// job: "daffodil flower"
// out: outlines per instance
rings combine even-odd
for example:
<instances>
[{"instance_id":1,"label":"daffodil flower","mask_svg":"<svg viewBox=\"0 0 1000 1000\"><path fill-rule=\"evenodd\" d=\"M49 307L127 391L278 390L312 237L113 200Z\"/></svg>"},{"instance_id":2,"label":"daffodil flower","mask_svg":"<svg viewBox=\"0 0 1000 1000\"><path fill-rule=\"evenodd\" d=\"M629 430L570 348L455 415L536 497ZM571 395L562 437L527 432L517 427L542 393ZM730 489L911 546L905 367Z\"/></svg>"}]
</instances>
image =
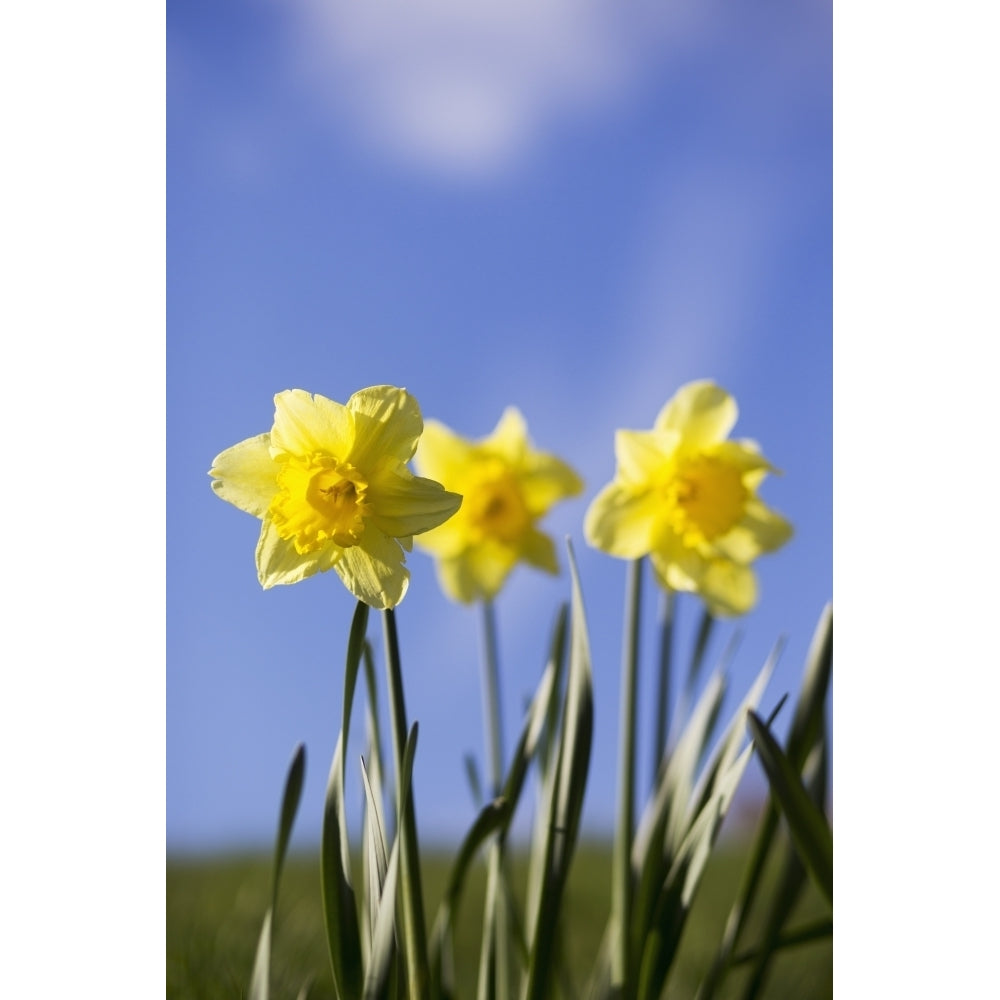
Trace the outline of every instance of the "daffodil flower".
<instances>
[{"instance_id":1,"label":"daffodil flower","mask_svg":"<svg viewBox=\"0 0 1000 1000\"><path fill-rule=\"evenodd\" d=\"M751 564L762 553L774 551L791 538L792 526L758 499L757 489L767 473L775 471L751 440L726 440L738 416L736 401L722 389L707 380L685 384L662 409L651 431L618 430L615 440L616 477L593 501L585 517L585 536L591 545L619 558L636 559L648 554L660 586L699 594L714 615L740 615L750 610L757 601L757 584Z\"/></svg>"},{"instance_id":2,"label":"daffodil flower","mask_svg":"<svg viewBox=\"0 0 1000 1000\"><path fill-rule=\"evenodd\" d=\"M511 570L520 560L551 573L559 572L554 541L537 528L538 522L556 502L581 493L584 484L569 466L552 455L532 449L523 415L512 406L505 411L491 435L476 442L462 438L437 421L428 421L415 458L416 469L462 494L465 500L457 515L442 526L420 536L416 543L436 557L441 586L451 598L464 603L490 599L498 593Z\"/></svg>"},{"instance_id":3,"label":"daffodil flower","mask_svg":"<svg viewBox=\"0 0 1000 1000\"><path fill-rule=\"evenodd\" d=\"M413 535L438 526L458 510L463 499L431 480L414 476L405 465L413 455L423 427L419 405L405 389L379 385L356 392L345 405L295 388L276 394L274 422L271 431L246 440L219 454L210 471L213 489L222 498L263 521L255 558L262 587L293 583L334 568L352 595L376 609L392 608L402 600L409 582L403 550L411 551Z\"/></svg>"}]
</instances>

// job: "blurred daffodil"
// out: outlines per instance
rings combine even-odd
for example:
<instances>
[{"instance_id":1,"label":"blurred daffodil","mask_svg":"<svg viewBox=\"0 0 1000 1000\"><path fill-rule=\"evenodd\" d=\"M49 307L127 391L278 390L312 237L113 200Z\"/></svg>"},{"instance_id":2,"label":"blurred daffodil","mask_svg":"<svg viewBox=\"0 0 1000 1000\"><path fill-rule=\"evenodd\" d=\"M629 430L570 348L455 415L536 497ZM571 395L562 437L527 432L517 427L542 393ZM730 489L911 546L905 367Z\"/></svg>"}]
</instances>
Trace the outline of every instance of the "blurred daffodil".
<instances>
[{"instance_id":1,"label":"blurred daffodil","mask_svg":"<svg viewBox=\"0 0 1000 1000\"><path fill-rule=\"evenodd\" d=\"M246 440L219 454L210 471L213 489L223 499L263 520L256 556L258 576L263 588L294 583L319 572L335 569L352 595L376 609L393 608L405 595L409 578L403 550L412 549L412 535L438 526L458 510L463 498L428 479L415 477L405 465L413 455L424 424L418 404L404 389L379 385L356 392L345 405L295 388L276 394L274 422L271 431Z\"/></svg>"},{"instance_id":2,"label":"blurred daffodil","mask_svg":"<svg viewBox=\"0 0 1000 1000\"><path fill-rule=\"evenodd\" d=\"M416 469L464 495L463 505L456 516L441 526L420 536L417 544L436 557L440 584L450 597L465 604L495 597L518 560L552 573L559 572L554 541L537 529L537 523L557 501L582 493L583 482L567 464L550 454L534 450L528 437L526 424L520 412L512 406L505 411L491 435L476 442L462 438L437 421L428 421L415 458Z\"/></svg>"},{"instance_id":3,"label":"blurred daffodil","mask_svg":"<svg viewBox=\"0 0 1000 1000\"><path fill-rule=\"evenodd\" d=\"M750 564L762 553L774 551L792 537L791 525L757 498L756 490L767 473L775 471L751 440L726 440L738 416L736 401L722 389L707 380L685 384L662 409L651 431L618 430L615 440L616 478L599 493L587 511L584 528L588 543L612 555L633 560L648 554L659 583L665 587L699 594L714 615L739 615L751 610L757 599L756 579Z\"/></svg>"}]
</instances>

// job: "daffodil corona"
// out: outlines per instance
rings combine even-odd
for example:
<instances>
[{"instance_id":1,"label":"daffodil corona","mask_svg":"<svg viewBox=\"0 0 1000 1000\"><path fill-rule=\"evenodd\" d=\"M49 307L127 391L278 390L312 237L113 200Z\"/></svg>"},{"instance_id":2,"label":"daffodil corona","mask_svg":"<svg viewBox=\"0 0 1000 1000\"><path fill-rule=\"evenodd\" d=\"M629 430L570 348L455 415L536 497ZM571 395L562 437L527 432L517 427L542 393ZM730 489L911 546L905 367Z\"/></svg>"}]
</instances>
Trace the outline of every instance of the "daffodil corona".
<instances>
[{"instance_id":1,"label":"daffodil corona","mask_svg":"<svg viewBox=\"0 0 1000 1000\"><path fill-rule=\"evenodd\" d=\"M757 601L757 586L751 563L762 553L774 551L792 537L791 525L757 498L756 490L767 473L775 471L751 440L726 440L738 416L735 399L711 381L688 383L663 407L651 431L618 430L615 440L616 478L593 500L585 519L585 535L590 544L617 557L633 559L648 555L661 586L699 594L714 615L738 615L748 612Z\"/></svg>"},{"instance_id":2,"label":"daffodil corona","mask_svg":"<svg viewBox=\"0 0 1000 1000\"><path fill-rule=\"evenodd\" d=\"M464 603L495 597L518 560L552 573L559 572L553 540L537 529L537 523L557 501L579 494L584 486L574 470L553 455L533 450L523 416L512 406L505 411L491 435L477 442L464 439L436 421L428 421L415 458L416 469L464 495L463 505L453 519L419 537L416 542L436 557L440 584L450 597Z\"/></svg>"},{"instance_id":3,"label":"daffodil corona","mask_svg":"<svg viewBox=\"0 0 1000 1000\"><path fill-rule=\"evenodd\" d=\"M345 405L295 388L275 395L275 416L271 431L246 440L219 454L210 471L213 489L222 498L263 521L255 558L262 587L293 583L333 567L355 597L378 609L393 608L405 595L409 578L404 553L412 548L412 535L437 527L458 510L463 498L429 479L414 476L405 465L412 457L423 427L419 405L405 390L391 386L374 386L355 393Z\"/></svg>"}]
</instances>

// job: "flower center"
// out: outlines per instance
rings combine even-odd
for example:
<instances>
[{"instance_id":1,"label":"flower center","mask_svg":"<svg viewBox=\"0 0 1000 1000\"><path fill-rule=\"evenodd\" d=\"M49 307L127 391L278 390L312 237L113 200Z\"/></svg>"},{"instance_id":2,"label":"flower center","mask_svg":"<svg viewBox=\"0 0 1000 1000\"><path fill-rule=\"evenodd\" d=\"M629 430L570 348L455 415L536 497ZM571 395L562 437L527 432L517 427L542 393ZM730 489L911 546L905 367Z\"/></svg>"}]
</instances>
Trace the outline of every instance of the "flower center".
<instances>
[{"instance_id":1,"label":"flower center","mask_svg":"<svg viewBox=\"0 0 1000 1000\"><path fill-rule=\"evenodd\" d=\"M283 463L277 477L279 490L269 506L272 520L281 538L292 541L299 555L315 551L330 541L343 548L357 544L364 530L364 519L370 511L370 504L365 502L367 483L353 466L340 463L333 457L322 453L305 456L291 456Z\"/></svg>"},{"instance_id":2,"label":"flower center","mask_svg":"<svg viewBox=\"0 0 1000 1000\"><path fill-rule=\"evenodd\" d=\"M531 518L515 479L506 469L493 468L488 470L480 481L467 489L464 501L471 524L484 536L510 543L518 541L531 526Z\"/></svg>"},{"instance_id":3,"label":"flower center","mask_svg":"<svg viewBox=\"0 0 1000 1000\"><path fill-rule=\"evenodd\" d=\"M667 520L688 545L712 540L726 533L741 519L749 492L743 482L741 470L717 458L703 455L698 455L679 464L662 485L667 507Z\"/></svg>"}]
</instances>

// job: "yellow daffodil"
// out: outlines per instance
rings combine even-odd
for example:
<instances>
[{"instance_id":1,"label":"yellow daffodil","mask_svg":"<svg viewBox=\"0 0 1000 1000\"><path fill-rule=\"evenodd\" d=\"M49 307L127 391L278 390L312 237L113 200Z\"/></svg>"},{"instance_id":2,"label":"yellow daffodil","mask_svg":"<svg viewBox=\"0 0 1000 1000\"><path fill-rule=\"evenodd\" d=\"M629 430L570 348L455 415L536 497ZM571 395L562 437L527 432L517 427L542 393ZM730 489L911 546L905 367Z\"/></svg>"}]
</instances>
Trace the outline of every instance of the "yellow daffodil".
<instances>
[{"instance_id":1,"label":"yellow daffodil","mask_svg":"<svg viewBox=\"0 0 1000 1000\"><path fill-rule=\"evenodd\" d=\"M415 477L405 465L413 455L424 423L417 402L404 389L379 385L356 392L345 405L295 388L275 395L275 416L271 431L246 440L219 454L210 471L213 489L222 498L263 521L256 553L258 576L263 588L294 583L319 572L335 569L352 595L376 609L393 608L405 595L409 578L403 550L411 551L413 535L439 525L458 510L463 499L430 479Z\"/></svg>"},{"instance_id":2,"label":"yellow daffodil","mask_svg":"<svg viewBox=\"0 0 1000 1000\"><path fill-rule=\"evenodd\" d=\"M496 596L514 565L521 560L553 574L559 572L554 542L537 528L537 523L557 501L579 494L584 486L574 471L557 457L532 449L524 419L515 407L506 410L491 435L477 442L462 438L437 421L428 421L415 458L416 469L464 495L463 505L453 519L417 539L418 545L437 557L438 574L443 589L452 599L467 603Z\"/></svg>"},{"instance_id":3,"label":"yellow daffodil","mask_svg":"<svg viewBox=\"0 0 1000 1000\"><path fill-rule=\"evenodd\" d=\"M751 440L726 440L737 419L737 404L729 394L708 380L684 385L660 412L651 431L619 430L615 437L616 477L592 502L585 519L585 534L589 544L619 558L635 559L648 554L661 586L699 594L714 615L739 615L751 610L757 599L756 579L750 565L759 554L776 550L792 536L791 525L757 498L756 491L768 471L775 471Z\"/></svg>"}]
</instances>

